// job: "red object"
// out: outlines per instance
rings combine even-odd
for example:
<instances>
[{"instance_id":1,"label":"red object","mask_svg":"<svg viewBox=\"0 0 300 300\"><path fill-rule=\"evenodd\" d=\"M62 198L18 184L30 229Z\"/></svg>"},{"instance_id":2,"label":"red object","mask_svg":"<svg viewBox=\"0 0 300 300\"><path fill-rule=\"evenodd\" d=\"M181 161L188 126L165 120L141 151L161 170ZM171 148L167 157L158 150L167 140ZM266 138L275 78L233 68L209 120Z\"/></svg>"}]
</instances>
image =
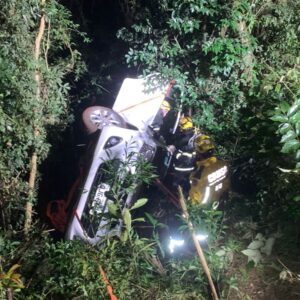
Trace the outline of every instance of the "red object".
<instances>
[{"instance_id":1,"label":"red object","mask_svg":"<svg viewBox=\"0 0 300 300\"><path fill-rule=\"evenodd\" d=\"M47 206L46 213L52 224L55 228L56 229L61 232L64 232L66 228L68 220L68 215L67 210L70 205L71 202L74 197L75 192L80 184L82 178L82 174L83 172L81 167L80 169L80 174L79 176L73 184L69 192L67 200L62 199L50 201Z\"/></svg>"},{"instance_id":2,"label":"red object","mask_svg":"<svg viewBox=\"0 0 300 300\"><path fill-rule=\"evenodd\" d=\"M54 227L60 232L64 232L67 222L67 215L66 211L67 207L66 205L66 201L62 199L58 200L55 200L48 203L46 213Z\"/></svg>"},{"instance_id":3,"label":"red object","mask_svg":"<svg viewBox=\"0 0 300 300\"><path fill-rule=\"evenodd\" d=\"M172 80L169 85L167 90L165 94L165 97L168 97L172 89L176 82L175 80Z\"/></svg>"},{"instance_id":4,"label":"red object","mask_svg":"<svg viewBox=\"0 0 300 300\"><path fill-rule=\"evenodd\" d=\"M104 271L102 267L100 265L99 270L100 268L100 273L102 277L104 282L106 285L108 294L110 295L110 299L113 300L117 300L117 297L114 295L112 287L109 283L109 282Z\"/></svg>"}]
</instances>

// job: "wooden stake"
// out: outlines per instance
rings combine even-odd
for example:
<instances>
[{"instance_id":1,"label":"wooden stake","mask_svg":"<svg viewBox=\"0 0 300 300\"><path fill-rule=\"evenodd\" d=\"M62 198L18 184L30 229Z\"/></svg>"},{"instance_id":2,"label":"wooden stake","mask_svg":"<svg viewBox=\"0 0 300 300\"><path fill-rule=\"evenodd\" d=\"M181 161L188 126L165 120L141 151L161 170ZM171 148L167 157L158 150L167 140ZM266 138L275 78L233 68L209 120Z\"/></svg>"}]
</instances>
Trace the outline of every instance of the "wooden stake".
<instances>
[{"instance_id":1,"label":"wooden stake","mask_svg":"<svg viewBox=\"0 0 300 300\"><path fill-rule=\"evenodd\" d=\"M204 255L200 244L193 229L193 225L191 221L189 220L189 216L181 187L179 186L178 185L179 198L180 204L184 215L187 220L188 224L188 226L192 235L193 240L198 254L199 258L207 277L212 291L213 297L215 300L219 300L219 298L215 288L215 286L211 277L210 271L208 266Z\"/></svg>"}]
</instances>

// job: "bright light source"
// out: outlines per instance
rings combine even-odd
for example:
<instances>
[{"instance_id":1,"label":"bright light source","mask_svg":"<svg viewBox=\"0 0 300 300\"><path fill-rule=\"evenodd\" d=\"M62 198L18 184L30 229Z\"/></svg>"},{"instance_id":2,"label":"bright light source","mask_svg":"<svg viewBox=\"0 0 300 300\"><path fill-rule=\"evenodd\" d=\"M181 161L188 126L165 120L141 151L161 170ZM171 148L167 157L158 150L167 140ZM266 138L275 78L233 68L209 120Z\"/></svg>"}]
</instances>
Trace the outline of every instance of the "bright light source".
<instances>
[{"instance_id":1,"label":"bright light source","mask_svg":"<svg viewBox=\"0 0 300 300\"><path fill-rule=\"evenodd\" d=\"M176 239L172 239L174 238L170 237L169 248L171 253L173 253L176 246L180 246L179 247L184 245L184 240Z\"/></svg>"},{"instance_id":2,"label":"bright light source","mask_svg":"<svg viewBox=\"0 0 300 300\"><path fill-rule=\"evenodd\" d=\"M197 240L200 241L205 241L208 237L208 235L204 234L200 234L196 235Z\"/></svg>"}]
</instances>

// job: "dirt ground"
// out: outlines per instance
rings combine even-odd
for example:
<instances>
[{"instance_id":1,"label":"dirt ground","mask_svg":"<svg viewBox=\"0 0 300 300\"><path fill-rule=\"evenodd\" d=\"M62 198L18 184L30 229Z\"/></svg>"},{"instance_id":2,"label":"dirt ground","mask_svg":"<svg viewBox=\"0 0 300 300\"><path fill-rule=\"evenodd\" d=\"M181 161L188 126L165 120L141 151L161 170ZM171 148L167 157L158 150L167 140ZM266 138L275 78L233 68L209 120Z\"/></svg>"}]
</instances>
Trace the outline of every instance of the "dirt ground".
<instances>
[{"instance_id":1,"label":"dirt ground","mask_svg":"<svg viewBox=\"0 0 300 300\"><path fill-rule=\"evenodd\" d=\"M235 258L233 264L226 275L229 277L235 276L237 283L237 289L231 289L227 295L227 300L300 300L300 279L297 275L300 269L300 262L298 257L298 261L290 259L290 260L280 258L276 256L272 256L256 267L250 268L252 269L247 268L247 258L238 254ZM282 278L280 278L280 273Z\"/></svg>"}]
</instances>

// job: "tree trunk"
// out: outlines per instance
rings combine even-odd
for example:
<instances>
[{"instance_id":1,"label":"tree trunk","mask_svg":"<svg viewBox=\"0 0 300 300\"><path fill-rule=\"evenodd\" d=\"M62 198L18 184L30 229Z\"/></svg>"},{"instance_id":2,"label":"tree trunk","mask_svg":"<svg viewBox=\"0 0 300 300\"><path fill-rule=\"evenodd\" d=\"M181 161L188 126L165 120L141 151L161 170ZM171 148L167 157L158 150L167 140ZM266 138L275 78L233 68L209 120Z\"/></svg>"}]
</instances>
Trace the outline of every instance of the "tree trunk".
<instances>
[{"instance_id":1,"label":"tree trunk","mask_svg":"<svg viewBox=\"0 0 300 300\"><path fill-rule=\"evenodd\" d=\"M25 209L25 217L24 232L27 237L31 226L32 220L32 200L33 200L35 184L37 171L37 161L38 157L35 148L31 158L31 166L28 184L29 189L27 202ZM34 57L36 64L34 79L36 83L36 99L37 103L41 103L41 76L40 72L39 65L40 50L41 42L43 38L45 30L45 15L43 11L42 12L40 20L39 29L35 40L34 53ZM38 127L35 120L33 120L34 124L34 136L35 140L38 137L39 133ZM46 0L42 0L41 4L42 10Z\"/></svg>"},{"instance_id":2,"label":"tree trunk","mask_svg":"<svg viewBox=\"0 0 300 300\"><path fill-rule=\"evenodd\" d=\"M13 292L12 288L8 288L6 291L6 299L9 300L13 300L14 296L13 298Z\"/></svg>"},{"instance_id":3,"label":"tree trunk","mask_svg":"<svg viewBox=\"0 0 300 300\"><path fill-rule=\"evenodd\" d=\"M243 60L244 66L243 74L246 82L250 84L252 83L253 73L253 65L255 58L251 46L250 33L247 27L246 22L243 17L237 21L237 22L239 37L242 45L247 49L247 53L243 56ZM233 6L233 8L237 8L240 4L240 2L238 1L234 1Z\"/></svg>"},{"instance_id":4,"label":"tree trunk","mask_svg":"<svg viewBox=\"0 0 300 300\"><path fill-rule=\"evenodd\" d=\"M250 83L252 82L253 69L254 57L253 50L252 52L250 38L245 21L239 21L238 25L240 38L241 42L244 47L248 49L247 53L244 55L243 60L245 68L243 73L247 82Z\"/></svg>"}]
</instances>

